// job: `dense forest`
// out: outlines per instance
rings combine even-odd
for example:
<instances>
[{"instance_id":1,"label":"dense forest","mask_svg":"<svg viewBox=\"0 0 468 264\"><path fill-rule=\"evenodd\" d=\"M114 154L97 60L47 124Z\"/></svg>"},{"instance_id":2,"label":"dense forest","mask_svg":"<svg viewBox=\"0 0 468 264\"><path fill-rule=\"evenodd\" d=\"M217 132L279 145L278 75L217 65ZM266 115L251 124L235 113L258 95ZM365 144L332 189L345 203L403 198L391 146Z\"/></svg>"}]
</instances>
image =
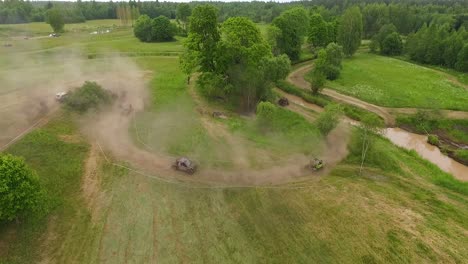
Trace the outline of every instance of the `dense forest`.
<instances>
[{"instance_id":1,"label":"dense forest","mask_svg":"<svg viewBox=\"0 0 468 264\"><path fill-rule=\"evenodd\" d=\"M295 6L303 6L309 9L318 10L325 20L331 20L335 17L341 15L349 6L358 5L363 13L364 27L364 36L368 37L374 34L384 24L388 22L393 23L403 35L417 30L425 23L429 24L434 22L439 24L448 23L460 25L468 21L468 2L463 0L393 0L389 1L375 0L311 0L309 1L299 1L287 3L265 2L208 2L219 10L218 19L222 22L230 17L241 16L250 18L253 22L264 22L269 23L285 10ZM120 2L98 2L94 1L60 2L54 2L40 1L36 2L17 0L5 0L0 2L0 24L23 23L45 21L46 11L54 6L60 7L67 15L67 19L71 22L83 22L87 20L113 18L117 18L117 9L119 5L128 5L139 8L140 14L145 14L152 18L162 15L172 19L176 19L176 11L178 3L166 2L142 2L138 1ZM205 2L192 2L188 3L192 8Z\"/></svg>"},{"instance_id":2,"label":"dense forest","mask_svg":"<svg viewBox=\"0 0 468 264\"><path fill-rule=\"evenodd\" d=\"M412 60L422 63L444 66L462 71L468 71L468 49L466 45L468 37L468 0L392 0L388 1L376 0L312 0L285 3L267 2L209 2L216 10L216 19L219 24L233 17L245 17L256 23L270 23L276 28L284 33L289 25L285 24L288 14L304 18L294 27L301 33L294 36L279 36L272 48L275 55L282 53L286 54L294 61L298 60L303 36L308 38L308 42L314 47L324 47L333 42L341 42L337 38L339 34L340 24L346 21L347 12L352 9L355 14L350 16L359 18L354 23L362 24L362 28L353 36L348 37L356 39L354 46L344 46L344 54L353 54L360 44L360 39L372 39L370 47L372 51L391 56L405 54ZM138 1L120 2L98 2L94 1L60 2L35 2L19 0L5 0L0 3L0 24L24 23L45 21L50 24L49 18L58 12L62 14L63 23L78 23L96 19L119 19L133 22L142 14L142 18L136 23L141 26L159 22L170 25L163 17L178 20L179 29L171 28L163 36L157 37L154 33L140 33L135 36L144 41L171 40L176 31L182 36L186 36L190 11L207 2L193 2L186 4L167 2L142 2ZM292 14L287 12L301 6L302 13ZM269 38L277 38L274 31L269 30ZM291 42L290 38L298 38ZM351 30L340 27L346 31Z\"/></svg>"}]
</instances>

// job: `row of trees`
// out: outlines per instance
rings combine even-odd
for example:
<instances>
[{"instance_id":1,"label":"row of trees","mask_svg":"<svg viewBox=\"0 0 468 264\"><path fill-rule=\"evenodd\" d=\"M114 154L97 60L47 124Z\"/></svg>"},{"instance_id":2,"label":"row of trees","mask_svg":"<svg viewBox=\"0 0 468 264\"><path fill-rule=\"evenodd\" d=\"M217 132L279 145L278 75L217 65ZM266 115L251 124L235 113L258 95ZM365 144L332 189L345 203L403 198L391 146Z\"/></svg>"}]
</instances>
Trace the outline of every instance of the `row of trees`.
<instances>
[{"instance_id":1,"label":"row of trees","mask_svg":"<svg viewBox=\"0 0 468 264\"><path fill-rule=\"evenodd\" d=\"M228 19L218 27L218 13L215 7L208 5L201 5L194 8L190 20L188 37L184 45L185 51L181 58L182 69L189 75L196 71L201 73L198 82L206 95L210 96L223 97L242 111L248 112L254 110L258 102L267 98L271 93L271 88L274 82L280 79L284 79L290 70L290 62L287 56L274 56L268 43L262 36L258 28L250 19L243 17L233 17Z\"/></svg>"},{"instance_id":2,"label":"row of trees","mask_svg":"<svg viewBox=\"0 0 468 264\"><path fill-rule=\"evenodd\" d=\"M424 25L414 34L409 35L406 42L406 52L411 59L421 63L425 63L453 68L460 71L468 72L468 33L463 26L457 30L453 30L448 24L443 25L431 24L430 26Z\"/></svg>"},{"instance_id":3,"label":"row of trees","mask_svg":"<svg viewBox=\"0 0 468 264\"><path fill-rule=\"evenodd\" d=\"M410 1L406 0L393 0L390 5L381 0L311 0L288 3L262 2L211 2L219 11L218 19L223 22L230 17L241 16L250 18L252 21L269 23L286 10L299 5L311 10L315 13L319 12L328 23L331 18L340 16L348 8L354 6L360 6L363 17L365 38L371 38L383 25L393 23L401 34L408 34L416 30L425 23L429 24L435 22L439 24L448 23L458 26L468 21L466 15L468 9L464 0L427 0L423 1L419 0ZM52 7L51 2L34 2L19 0L5 0L0 2L0 23L24 23L34 21L45 21L45 12ZM79 0L75 2L67 2L53 3L63 10L67 10L73 16L66 16L72 19L80 20L103 19L116 19L117 7L124 2L109 2L83 1ZM125 4L138 9L141 14L147 14L151 19L162 15L172 19L176 19L178 3L152 1L130 1ZM201 4L194 1L188 4L192 8Z\"/></svg>"}]
</instances>

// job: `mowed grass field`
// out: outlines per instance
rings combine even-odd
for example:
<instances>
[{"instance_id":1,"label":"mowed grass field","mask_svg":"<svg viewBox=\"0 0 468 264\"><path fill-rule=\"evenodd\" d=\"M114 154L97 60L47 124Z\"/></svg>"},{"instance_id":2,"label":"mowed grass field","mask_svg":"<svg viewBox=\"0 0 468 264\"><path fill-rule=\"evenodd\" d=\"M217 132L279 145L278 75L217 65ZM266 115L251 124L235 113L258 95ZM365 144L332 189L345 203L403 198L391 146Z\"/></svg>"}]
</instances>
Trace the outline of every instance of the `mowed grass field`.
<instances>
[{"instance_id":1,"label":"mowed grass field","mask_svg":"<svg viewBox=\"0 0 468 264\"><path fill-rule=\"evenodd\" d=\"M400 60L368 53L357 53L352 57L343 61L343 68L340 76L336 81L327 82L326 86L341 92L381 106L394 107L436 108L468 111L468 90L461 86L452 82L446 74L421 66Z\"/></svg>"},{"instance_id":2,"label":"mowed grass field","mask_svg":"<svg viewBox=\"0 0 468 264\"><path fill-rule=\"evenodd\" d=\"M29 165L37 171L52 200L49 217L37 219L29 218L18 224L0 225L0 263L34 263L40 260L52 263L461 263L468 258L465 233L468 228L468 185L457 181L415 154L396 147L386 140L377 137L370 150L363 174L358 174L361 146L358 135L354 134L350 147L350 155L327 176L313 176L304 181L277 186L234 188L182 183L170 183L154 178L161 175L144 175L115 166L107 161L101 152L97 151L97 192L92 195L92 204L83 192L83 171L91 147L80 134L74 116L61 111L50 123L26 136L6 151L24 157ZM218 141L206 133L195 110L196 106L190 94L176 57L141 56L133 58L142 70L153 72L147 86L151 96L147 111L135 120L146 143L172 154L206 154L209 159L227 154L217 152ZM187 115L182 126L171 127L166 134L175 138L161 143L156 135L159 114ZM263 139L243 121L233 120L227 122L231 131L242 130L238 133L260 146L270 145L271 139ZM126 46L127 51L139 52L134 46ZM135 41L131 35L121 36ZM302 134L288 131L291 136ZM178 41L163 45L178 45ZM107 154L111 162L118 162ZM190 152L196 148L201 152Z\"/></svg>"}]
</instances>

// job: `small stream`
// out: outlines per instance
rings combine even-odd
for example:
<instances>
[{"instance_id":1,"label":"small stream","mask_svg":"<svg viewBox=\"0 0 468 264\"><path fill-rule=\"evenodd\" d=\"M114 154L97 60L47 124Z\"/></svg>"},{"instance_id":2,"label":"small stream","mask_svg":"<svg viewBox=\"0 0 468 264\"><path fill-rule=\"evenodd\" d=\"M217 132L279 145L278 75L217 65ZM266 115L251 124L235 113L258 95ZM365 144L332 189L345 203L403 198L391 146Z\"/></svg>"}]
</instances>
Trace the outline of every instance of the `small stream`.
<instances>
[{"instance_id":1,"label":"small stream","mask_svg":"<svg viewBox=\"0 0 468 264\"><path fill-rule=\"evenodd\" d=\"M428 143L427 142L427 136L415 134L398 128L386 128L384 135L395 144L406 149L415 150L419 155L433 163L437 165L442 170L452 174L456 178L463 181L468 181L468 167L454 160L440 152L439 148Z\"/></svg>"}]
</instances>

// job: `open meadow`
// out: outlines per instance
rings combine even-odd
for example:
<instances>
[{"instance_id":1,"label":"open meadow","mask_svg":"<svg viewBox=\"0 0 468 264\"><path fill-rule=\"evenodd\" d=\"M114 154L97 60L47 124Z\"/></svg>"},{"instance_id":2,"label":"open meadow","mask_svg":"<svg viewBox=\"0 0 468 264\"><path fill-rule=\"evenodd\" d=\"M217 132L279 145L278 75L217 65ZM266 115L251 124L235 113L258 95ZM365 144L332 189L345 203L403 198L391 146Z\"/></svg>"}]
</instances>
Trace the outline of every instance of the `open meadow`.
<instances>
[{"instance_id":1,"label":"open meadow","mask_svg":"<svg viewBox=\"0 0 468 264\"><path fill-rule=\"evenodd\" d=\"M0 110L0 129L12 128L0 136L2 145L40 119L34 107L46 105L46 120L2 151L21 156L36 173L47 194L47 214L42 213L0 225L0 263L319 263L464 263L468 258L467 238L468 222L468 183L457 179L412 151L398 147L380 135L373 135L366 162L362 163L362 130L343 121L327 135L323 135L318 124L319 112L291 100L291 105L284 108L271 104L269 129L264 129L257 113L242 114L228 107L226 101L207 100L193 79L187 84L187 76L181 71L179 58L185 38L179 36L172 42L153 43L139 42L130 26L120 26L118 20L91 20L80 24L67 24L64 33L58 38L46 37L51 31L46 23L0 25L0 44L11 43L11 47L0 46ZM442 73L400 60L359 52L352 58L344 60L341 76L327 86L345 94L382 106L468 110L468 91ZM133 112L123 114L122 106L110 106L101 112L77 113L51 100L58 91L77 88L86 80L94 81L116 94L121 105L129 104ZM171 161L180 156L192 157L200 167L193 176L171 170ZM323 157L327 167L318 173L304 168L307 162L315 156ZM15 122L17 112L28 118L23 122ZM89 34L94 31L108 29L109 33ZM266 24L262 23L259 30L266 35ZM218 111L227 116L220 118L212 113ZM365 110L355 112L360 117L365 116ZM465 140L467 135L453 135Z\"/></svg>"},{"instance_id":2,"label":"open meadow","mask_svg":"<svg viewBox=\"0 0 468 264\"><path fill-rule=\"evenodd\" d=\"M468 111L468 94L466 85L458 82L456 77L422 66L415 64L392 58L365 53L358 53L354 57L343 60L343 69L338 80L327 82L327 86L342 93L353 96L377 105L389 107L411 107L433 109L446 109Z\"/></svg>"}]
</instances>

